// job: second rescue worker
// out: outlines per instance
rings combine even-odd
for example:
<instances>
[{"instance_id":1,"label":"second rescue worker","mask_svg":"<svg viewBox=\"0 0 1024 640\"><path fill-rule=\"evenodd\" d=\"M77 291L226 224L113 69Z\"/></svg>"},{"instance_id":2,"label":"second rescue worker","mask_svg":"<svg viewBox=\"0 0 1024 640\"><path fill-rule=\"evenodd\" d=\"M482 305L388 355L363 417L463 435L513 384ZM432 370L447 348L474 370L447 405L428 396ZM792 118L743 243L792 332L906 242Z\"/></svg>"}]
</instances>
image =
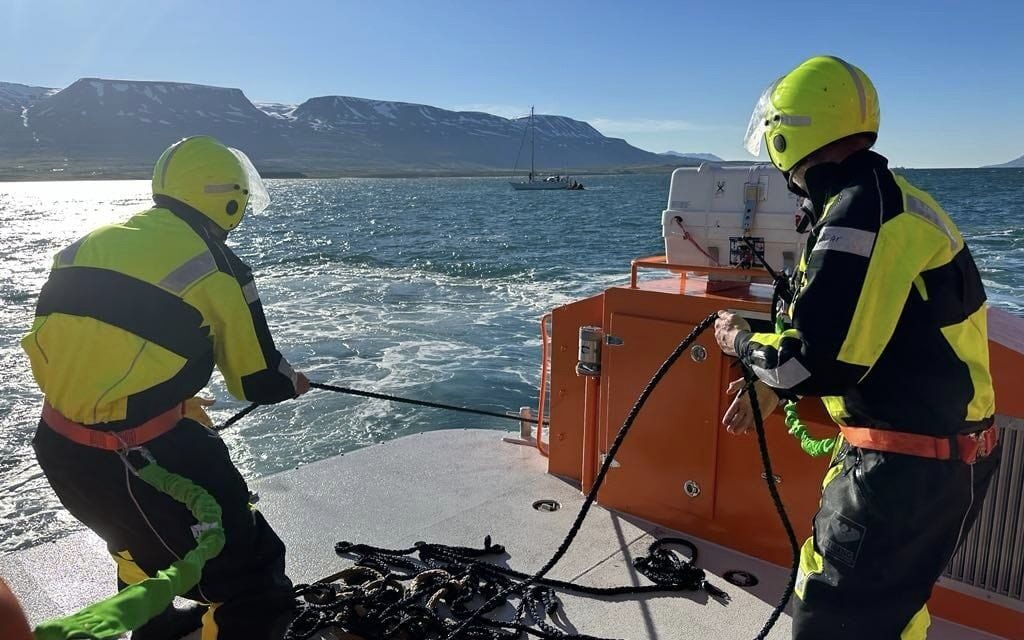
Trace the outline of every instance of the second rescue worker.
<instances>
[{"instance_id":1,"label":"second rescue worker","mask_svg":"<svg viewBox=\"0 0 1024 640\"><path fill-rule=\"evenodd\" d=\"M924 639L930 622L926 605L935 583L976 517L999 459L994 422L994 394L989 369L985 293L977 267L954 222L931 196L889 170L885 158L871 151L879 128L878 96L867 74L842 59L826 56L809 59L771 85L757 103L748 132L747 148L756 156L763 141L773 164L786 175L791 191L810 200L809 237L793 282L795 297L787 312L792 324L780 333L753 333L742 318L720 311L715 335L724 353L738 356L759 378L755 391L765 416L783 399L820 396L844 438L824 479L820 510L813 519L813 536L803 544L794 604L793 637L798 640ZM753 423L748 397L733 402L724 419L731 432L745 432Z\"/></svg>"},{"instance_id":2,"label":"second rescue worker","mask_svg":"<svg viewBox=\"0 0 1024 640\"><path fill-rule=\"evenodd\" d=\"M208 383L215 363L234 397L261 403L275 403L303 394L310 388L306 376L295 372L274 346L251 270L224 244L228 233L239 225L248 206L257 213L270 203L262 181L246 155L207 136L183 139L166 150L156 164L152 183L155 206L124 222L97 229L58 253L40 295L31 332L21 341L45 399L43 415L33 442L41 468L65 508L105 540L116 561L120 583L135 583L171 565L196 545L196 521L185 506L134 476L130 455L151 455L157 464L206 490L220 506L226 545L206 566L199 584L187 597L211 605L203 620L203 640L257 640L270 637L278 617L293 606L291 583L285 574L285 546L260 513L250 507L248 487L210 423L194 396ZM181 615L170 609L132 635L137 639L179 637Z\"/></svg>"}]
</instances>

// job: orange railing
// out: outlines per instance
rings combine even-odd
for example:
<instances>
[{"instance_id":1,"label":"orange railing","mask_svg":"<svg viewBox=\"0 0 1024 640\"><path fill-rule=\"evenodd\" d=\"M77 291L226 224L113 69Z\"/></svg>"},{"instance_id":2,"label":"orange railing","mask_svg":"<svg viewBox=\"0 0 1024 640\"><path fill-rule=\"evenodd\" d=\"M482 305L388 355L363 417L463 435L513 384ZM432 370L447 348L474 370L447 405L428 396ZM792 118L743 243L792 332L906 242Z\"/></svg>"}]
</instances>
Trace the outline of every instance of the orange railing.
<instances>
[{"instance_id":1,"label":"orange railing","mask_svg":"<svg viewBox=\"0 0 1024 640\"><path fill-rule=\"evenodd\" d=\"M547 397L548 371L548 363L550 356L550 336L548 332L548 325L552 317L551 313L547 313L542 318L540 324L540 330L542 342L541 367L541 372L539 388L539 402L537 415L536 446L542 455L548 457L548 451L543 444L543 428L545 421L545 409Z\"/></svg>"},{"instance_id":2,"label":"orange railing","mask_svg":"<svg viewBox=\"0 0 1024 640\"><path fill-rule=\"evenodd\" d=\"M734 276L748 276L764 279L768 274L764 269L743 269L735 267L687 265L668 263L666 256L651 256L633 260L631 264L630 288L637 288L638 280L638 273L641 268L646 269L667 270L677 272L685 279L687 273L708 274L726 274Z\"/></svg>"}]
</instances>

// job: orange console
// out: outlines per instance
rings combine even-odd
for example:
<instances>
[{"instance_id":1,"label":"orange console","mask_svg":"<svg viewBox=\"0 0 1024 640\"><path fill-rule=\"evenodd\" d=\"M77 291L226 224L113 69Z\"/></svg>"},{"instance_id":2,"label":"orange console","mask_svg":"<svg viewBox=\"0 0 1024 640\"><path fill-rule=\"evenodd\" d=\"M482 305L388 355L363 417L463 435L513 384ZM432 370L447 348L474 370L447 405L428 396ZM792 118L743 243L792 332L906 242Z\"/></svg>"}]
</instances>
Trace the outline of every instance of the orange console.
<instances>
[{"instance_id":1,"label":"orange console","mask_svg":"<svg viewBox=\"0 0 1024 640\"><path fill-rule=\"evenodd\" d=\"M709 330L676 363L650 397L618 454L599 494L600 504L785 566L791 562L790 549L766 487L755 436L731 436L721 426L720 419L731 400L723 393L729 382L742 374L719 350ZM599 466L632 404L666 357L700 320L720 309L733 309L753 318L769 316L771 287L741 282L728 290L709 290L707 277L692 277L694 272L706 274L717 269L666 264L663 257L634 261L631 283L551 311L550 358L550 403L549 472L579 482L585 491L590 488ZM808 537L827 459L808 457L787 433L780 412L766 418L769 447L780 493L800 540ZM931 604L936 615L1007 637L1024 639L1024 610L1005 597L995 604L983 592L939 587ZM1009 388L1024 370L1023 320L994 311L990 331L1000 414L1024 417L1024 401ZM584 326L600 327L603 334L599 376L577 376L579 329ZM800 413L815 438L836 434L820 403L810 398L800 403ZM641 281L638 269L668 269L667 278ZM755 279L765 273L730 270L730 274Z\"/></svg>"}]
</instances>

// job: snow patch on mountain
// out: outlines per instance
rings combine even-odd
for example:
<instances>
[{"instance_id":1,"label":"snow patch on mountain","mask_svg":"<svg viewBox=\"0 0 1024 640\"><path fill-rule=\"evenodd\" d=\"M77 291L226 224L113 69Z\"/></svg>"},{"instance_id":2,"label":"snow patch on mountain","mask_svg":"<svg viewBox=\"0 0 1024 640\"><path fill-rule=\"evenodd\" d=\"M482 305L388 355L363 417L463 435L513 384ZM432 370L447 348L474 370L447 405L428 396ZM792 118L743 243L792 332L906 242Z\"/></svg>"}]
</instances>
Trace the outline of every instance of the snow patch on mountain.
<instances>
[{"instance_id":1,"label":"snow patch on mountain","mask_svg":"<svg viewBox=\"0 0 1024 640\"><path fill-rule=\"evenodd\" d=\"M9 111L20 113L24 109L39 100L59 91L58 89L31 86L15 83L0 82L0 112Z\"/></svg>"},{"instance_id":2,"label":"snow patch on mountain","mask_svg":"<svg viewBox=\"0 0 1024 640\"><path fill-rule=\"evenodd\" d=\"M290 121L295 120L294 113L298 105L276 103L256 102L255 106L268 115L279 120Z\"/></svg>"}]
</instances>

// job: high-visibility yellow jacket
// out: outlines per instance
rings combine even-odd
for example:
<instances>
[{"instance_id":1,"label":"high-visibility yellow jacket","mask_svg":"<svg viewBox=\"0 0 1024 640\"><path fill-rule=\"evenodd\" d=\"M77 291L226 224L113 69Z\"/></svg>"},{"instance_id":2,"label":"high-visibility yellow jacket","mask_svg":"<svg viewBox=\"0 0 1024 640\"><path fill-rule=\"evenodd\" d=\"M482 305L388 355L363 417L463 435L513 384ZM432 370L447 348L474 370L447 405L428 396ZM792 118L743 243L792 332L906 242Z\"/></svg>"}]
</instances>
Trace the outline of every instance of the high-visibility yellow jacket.
<instances>
[{"instance_id":1,"label":"high-visibility yellow jacket","mask_svg":"<svg viewBox=\"0 0 1024 640\"><path fill-rule=\"evenodd\" d=\"M866 150L820 172L808 171L808 191L816 218L794 281L795 299L790 309L793 326L780 334L740 332L734 345L738 354L760 378L785 397L820 396L836 423L939 436L980 428L993 422L995 400L989 364L985 291L976 264L954 222L930 195L914 186L891 172L884 157Z\"/></svg>"},{"instance_id":2,"label":"high-visibility yellow jacket","mask_svg":"<svg viewBox=\"0 0 1024 640\"><path fill-rule=\"evenodd\" d=\"M105 429L137 424L163 412L193 396L208 383L214 364L219 368L233 397L268 404L295 396L295 373L273 343L250 269L224 244L223 238L200 212L163 197L157 207L136 215L124 223L99 228L58 253L40 295L32 328L21 342L31 361L33 374L49 403L68 419L85 424L104 424Z\"/></svg>"}]
</instances>

